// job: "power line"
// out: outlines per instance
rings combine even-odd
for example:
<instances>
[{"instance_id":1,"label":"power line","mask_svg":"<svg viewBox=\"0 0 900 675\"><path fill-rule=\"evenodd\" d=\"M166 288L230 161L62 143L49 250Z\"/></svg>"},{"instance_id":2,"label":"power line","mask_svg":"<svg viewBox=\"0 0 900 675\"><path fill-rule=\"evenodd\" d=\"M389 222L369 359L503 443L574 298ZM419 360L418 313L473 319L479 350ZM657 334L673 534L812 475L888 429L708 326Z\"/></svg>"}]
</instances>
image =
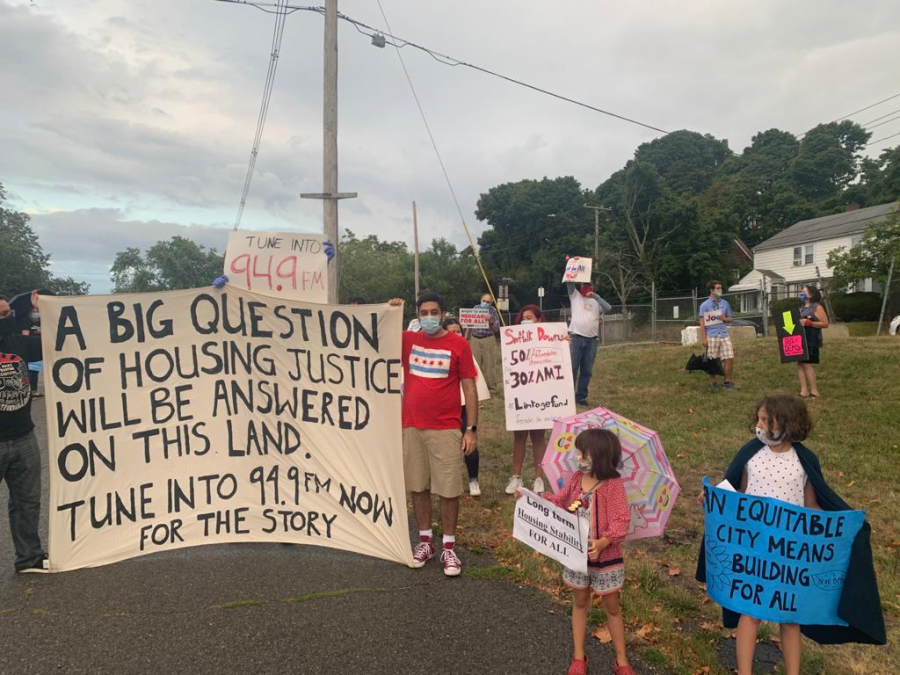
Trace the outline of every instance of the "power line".
<instances>
[{"instance_id":1,"label":"power line","mask_svg":"<svg viewBox=\"0 0 900 675\"><path fill-rule=\"evenodd\" d=\"M900 136L900 132L898 132L891 135L874 140L869 142L866 147L880 142L886 140L899 136Z\"/></svg>"},{"instance_id":2,"label":"power line","mask_svg":"<svg viewBox=\"0 0 900 675\"><path fill-rule=\"evenodd\" d=\"M876 122L890 116L900 112L900 109L897 109L890 112L879 117L869 121L860 126L866 127L874 122Z\"/></svg>"},{"instance_id":3,"label":"power line","mask_svg":"<svg viewBox=\"0 0 900 675\"><path fill-rule=\"evenodd\" d=\"M895 121L900 120L900 116L897 116L892 118L874 125L867 127L867 131Z\"/></svg>"},{"instance_id":4,"label":"power line","mask_svg":"<svg viewBox=\"0 0 900 675\"><path fill-rule=\"evenodd\" d=\"M886 102L894 99L900 97L900 92L889 97L865 107L843 116L836 119L835 122L840 121L847 118L882 104Z\"/></svg>"},{"instance_id":5,"label":"power line","mask_svg":"<svg viewBox=\"0 0 900 675\"><path fill-rule=\"evenodd\" d=\"M264 130L273 89L285 24L287 15L287 0L277 0L275 13L276 17L273 32L270 59L251 152L240 202L234 225L234 231L239 228L249 192ZM217 0L237 4L257 5L239 0Z\"/></svg>"}]
</instances>

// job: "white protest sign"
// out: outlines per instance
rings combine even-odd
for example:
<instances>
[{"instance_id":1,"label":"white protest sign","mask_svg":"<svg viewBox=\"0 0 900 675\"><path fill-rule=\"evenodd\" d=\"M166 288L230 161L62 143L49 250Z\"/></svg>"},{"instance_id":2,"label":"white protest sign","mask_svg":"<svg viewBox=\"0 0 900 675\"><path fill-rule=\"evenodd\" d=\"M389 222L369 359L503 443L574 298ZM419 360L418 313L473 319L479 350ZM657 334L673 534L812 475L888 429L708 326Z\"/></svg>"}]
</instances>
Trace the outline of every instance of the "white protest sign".
<instances>
[{"instance_id":1,"label":"white protest sign","mask_svg":"<svg viewBox=\"0 0 900 675\"><path fill-rule=\"evenodd\" d=\"M420 322L418 318L413 318L409 323L407 327L407 331L412 332L417 332L421 331L421 326Z\"/></svg>"},{"instance_id":2,"label":"white protest sign","mask_svg":"<svg viewBox=\"0 0 900 675\"><path fill-rule=\"evenodd\" d=\"M571 257L567 261L562 283L578 283L582 282L587 283L591 283L591 277L593 260L591 258L575 257Z\"/></svg>"},{"instance_id":3,"label":"white protest sign","mask_svg":"<svg viewBox=\"0 0 900 675\"><path fill-rule=\"evenodd\" d=\"M722 314L721 310L715 310L704 314L704 326L711 326L721 324L723 323L722 318Z\"/></svg>"},{"instance_id":4,"label":"white protest sign","mask_svg":"<svg viewBox=\"0 0 900 675\"><path fill-rule=\"evenodd\" d=\"M323 304L328 302L327 259L324 249L325 236L321 234L232 231L229 236L225 257L224 272L228 277L230 286L249 290L269 296Z\"/></svg>"},{"instance_id":5,"label":"white protest sign","mask_svg":"<svg viewBox=\"0 0 900 675\"><path fill-rule=\"evenodd\" d=\"M489 329L492 316L491 310L484 308L477 307L470 309L459 309L459 320L460 324L463 328L484 329Z\"/></svg>"},{"instance_id":6,"label":"white protest sign","mask_svg":"<svg viewBox=\"0 0 900 675\"><path fill-rule=\"evenodd\" d=\"M551 429L556 418L573 415L576 411L570 349L566 323L539 323L504 327L501 331L501 342L507 430Z\"/></svg>"},{"instance_id":7,"label":"white protest sign","mask_svg":"<svg viewBox=\"0 0 900 675\"><path fill-rule=\"evenodd\" d=\"M476 379L476 385L477 399L479 402L487 400L491 398L489 389L485 381L480 367L476 361L474 361L477 374ZM465 398L461 384L460 387L461 405L465 406L466 404Z\"/></svg>"},{"instance_id":8,"label":"white protest sign","mask_svg":"<svg viewBox=\"0 0 900 675\"><path fill-rule=\"evenodd\" d=\"M551 502L523 488L521 497L516 502L513 527L513 536L536 551L562 564L573 571L587 573L587 547L589 526L588 519L558 507Z\"/></svg>"},{"instance_id":9,"label":"white protest sign","mask_svg":"<svg viewBox=\"0 0 900 675\"><path fill-rule=\"evenodd\" d=\"M41 297L48 420L50 563L53 572L101 565L154 552L205 544L236 542L284 542L310 544L353 551L406 564L411 564L401 446L401 309L384 306L324 306L272 298L229 286L222 290L192 290L115 296Z\"/></svg>"}]
</instances>

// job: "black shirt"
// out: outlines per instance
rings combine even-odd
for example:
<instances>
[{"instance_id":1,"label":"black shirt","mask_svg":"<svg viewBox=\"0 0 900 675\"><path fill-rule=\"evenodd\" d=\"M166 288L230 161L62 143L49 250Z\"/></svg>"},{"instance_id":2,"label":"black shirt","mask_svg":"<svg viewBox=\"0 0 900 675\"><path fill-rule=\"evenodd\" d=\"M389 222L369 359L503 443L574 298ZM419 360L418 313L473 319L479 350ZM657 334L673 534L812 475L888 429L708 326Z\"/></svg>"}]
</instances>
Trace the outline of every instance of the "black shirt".
<instances>
[{"instance_id":1,"label":"black shirt","mask_svg":"<svg viewBox=\"0 0 900 675\"><path fill-rule=\"evenodd\" d=\"M34 427L31 417L31 390L27 363L42 360L42 347L40 338L13 334L0 338L0 441L9 441L18 439L30 433Z\"/></svg>"}]
</instances>

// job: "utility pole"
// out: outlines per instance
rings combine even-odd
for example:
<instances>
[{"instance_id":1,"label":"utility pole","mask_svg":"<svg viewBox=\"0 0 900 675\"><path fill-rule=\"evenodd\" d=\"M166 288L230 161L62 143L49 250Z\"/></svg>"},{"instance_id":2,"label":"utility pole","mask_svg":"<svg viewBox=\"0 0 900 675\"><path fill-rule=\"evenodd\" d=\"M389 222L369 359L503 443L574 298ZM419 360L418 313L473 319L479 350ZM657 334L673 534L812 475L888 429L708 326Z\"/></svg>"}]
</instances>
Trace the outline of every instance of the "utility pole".
<instances>
[{"instance_id":1,"label":"utility pole","mask_svg":"<svg viewBox=\"0 0 900 675\"><path fill-rule=\"evenodd\" d=\"M601 205L591 205L585 204L584 208L593 210L595 217L594 246L594 252L593 259L594 263L593 268L595 276L599 274L598 270L599 248L599 233L600 211L612 212L612 209Z\"/></svg>"},{"instance_id":2,"label":"utility pole","mask_svg":"<svg viewBox=\"0 0 900 675\"><path fill-rule=\"evenodd\" d=\"M323 223L325 237L334 244L336 255L328 267L329 304L337 304L339 291L339 265L340 257L338 251L339 236L338 213L338 200L357 197L357 193L339 193L338 188L338 147L337 143L338 123L338 88L337 0L325 0L324 25L324 68L323 91L323 193L302 193L301 198L323 199Z\"/></svg>"},{"instance_id":3,"label":"utility pole","mask_svg":"<svg viewBox=\"0 0 900 675\"><path fill-rule=\"evenodd\" d=\"M417 211L416 202L412 201L413 217L414 252L414 278L415 298L418 299L420 292L420 278L419 255L419 247L417 221Z\"/></svg>"},{"instance_id":4,"label":"utility pole","mask_svg":"<svg viewBox=\"0 0 900 675\"><path fill-rule=\"evenodd\" d=\"M890 293L896 259L896 255L891 261L891 263L888 274L886 285L883 292L883 301L877 328L876 336L881 336L882 327Z\"/></svg>"}]
</instances>

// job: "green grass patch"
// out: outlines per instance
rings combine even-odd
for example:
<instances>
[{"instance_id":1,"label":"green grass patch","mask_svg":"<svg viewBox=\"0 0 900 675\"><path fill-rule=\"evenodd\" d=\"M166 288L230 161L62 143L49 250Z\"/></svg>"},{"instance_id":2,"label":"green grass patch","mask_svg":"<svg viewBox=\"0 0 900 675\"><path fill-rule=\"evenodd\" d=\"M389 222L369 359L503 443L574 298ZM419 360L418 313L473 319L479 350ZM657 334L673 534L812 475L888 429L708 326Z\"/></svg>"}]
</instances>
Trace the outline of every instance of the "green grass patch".
<instances>
[{"instance_id":1,"label":"green grass patch","mask_svg":"<svg viewBox=\"0 0 900 675\"><path fill-rule=\"evenodd\" d=\"M266 602L261 600L239 600L225 603L219 605L215 605L211 608L222 610L230 610L248 607L260 606L266 604Z\"/></svg>"},{"instance_id":2,"label":"green grass patch","mask_svg":"<svg viewBox=\"0 0 900 675\"><path fill-rule=\"evenodd\" d=\"M738 449L752 437L749 418L755 403L766 394L800 392L794 364L780 364L774 337L735 343L735 378L739 389L710 394L705 377L683 371L691 349L678 346L600 351L588 399L658 431L683 490L674 507L665 538L628 543L624 547L627 579L622 598L629 635L649 625L651 638L642 648L647 660L663 658L669 671L693 673L708 664L711 675L727 672L717 662L717 641L729 633L720 628L720 611L692 578L704 520L695 500L704 475L717 482ZM822 351L822 363L816 367L822 398L807 401L816 427L806 444L819 456L828 483L855 508L866 509L873 529L872 546L888 628L888 647L853 645L823 647L804 641L804 673L827 672L831 675L853 675L863 672L900 674L900 511L897 487L900 441L900 338L893 337L828 340ZM512 433L505 431L503 401L497 397L482 404L479 428L482 498L463 497L459 543L493 554L501 564L480 578L511 579L544 590L561 603L571 603L571 593L561 582L558 566L510 538L514 500L502 493L511 473ZM534 478L530 449L523 472L526 485Z\"/></svg>"},{"instance_id":3,"label":"green grass patch","mask_svg":"<svg viewBox=\"0 0 900 675\"><path fill-rule=\"evenodd\" d=\"M294 603L300 603L339 597L360 593L373 592L382 592L386 590L385 588L370 588L360 587L358 588L351 588L309 593L301 596L286 598L283 602Z\"/></svg>"}]
</instances>

